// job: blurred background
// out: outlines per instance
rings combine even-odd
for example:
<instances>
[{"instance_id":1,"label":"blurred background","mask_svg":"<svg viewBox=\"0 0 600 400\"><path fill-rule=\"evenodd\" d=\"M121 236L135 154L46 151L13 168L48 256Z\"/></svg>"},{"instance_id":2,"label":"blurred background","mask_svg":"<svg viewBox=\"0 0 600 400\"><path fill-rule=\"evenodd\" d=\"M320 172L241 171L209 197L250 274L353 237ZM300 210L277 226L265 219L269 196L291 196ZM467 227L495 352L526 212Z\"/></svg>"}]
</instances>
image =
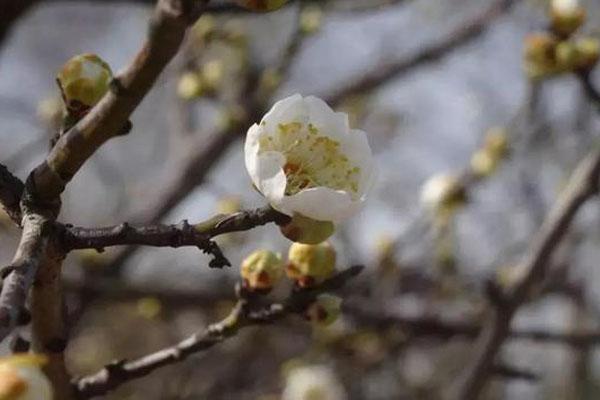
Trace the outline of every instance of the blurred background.
<instances>
[{"instance_id":1,"label":"blurred background","mask_svg":"<svg viewBox=\"0 0 600 400\"><path fill-rule=\"evenodd\" d=\"M343 291L346 312L329 328L313 328L294 316L272 326L251 328L211 350L127 384L106 398L115 399L279 399L291 370L300 365L324 365L344 389L347 399L437 399L463 366L473 346L474 332L449 332L417 324L421 321L454 321L477 328L486 305L485 280L509 284L522 272L515 266L575 165L599 139L600 112L573 73L532 81L523 69L523 43L527 35L547 28L547 0L327 0L295 2L276 12L257 15L227 9L202 17L191 30L185 45L133 116L131 134L108 142L82 169L63 196L62 222L89 227L129 223L200 221L217 213L260 207L265 200L253 190L243 164L242 140L248 127L261 118L274 102L291 94L316 95L349 114L353 126L366 131L378 165L378 180L366 207L358 216L339 226L333 240L340 270L352 264L366 264L367 270ZM241 259L259 247L286 254L290 243L272 224L243 233L226 235L218 240L234 267L222 270L208 270L208 257L191 248L118 248L70 253L64 271L73 335L66 354L76 376L93 372L112 359L143 355L175 342L225 316L232 304ZM153 2L125 0L56 1L37 1L0 36L0 161L22 179L45 156L60 114L60 99L55 77L62 64L76 53L98 53L116 72L132 58L145 37ZM600 212L597 201L587 204L555 257L547 286L517 315L514 327L525 332L593 332L600 321ZM502 362L485 395L485 399L595 399L600 393L599 334L582 343L540 340L530 335L508 339L501 355ZM443 213L432 211L421 190L428 179L453 176L461 195L444 204ZM0 264L10 262L20 231L0 214ZM600 0L586 0L587 22L576 34L591 37L600 36ZM505 140L508 149L490 165L478 160L490 137ZM276 299L286 292L282 289L269 295ZM598 67L590 80L600 82Z\"/></svg>"}]
</instances>

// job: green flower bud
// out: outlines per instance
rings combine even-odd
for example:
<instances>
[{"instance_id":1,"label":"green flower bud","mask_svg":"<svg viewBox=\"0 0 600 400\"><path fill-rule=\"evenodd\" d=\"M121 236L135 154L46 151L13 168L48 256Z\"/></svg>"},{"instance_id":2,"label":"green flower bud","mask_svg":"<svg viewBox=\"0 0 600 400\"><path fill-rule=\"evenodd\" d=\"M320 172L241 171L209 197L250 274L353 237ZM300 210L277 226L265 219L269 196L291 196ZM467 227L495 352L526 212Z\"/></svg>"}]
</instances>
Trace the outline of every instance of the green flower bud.
<instances>
[{"instance_id":1,"label":"green flower bud","mask_svg":"<svg viewBox=\"0 0 600 400\"><path fill-rule=\"evenodd\" d=\"M304 216L300 214L294 214L290 222L280 227L281 233L287 238L295 242L306 244L317 244L322 242L329 238L335 231L335 227L333 223L329 221L318 221Z\"/></svg>"},{"instance_id":2,"label":"green flower bud","mask_svg":"<svg viewBox=\"0 0 600 400\"><path fill-rule=\"evenodd\" d=\"M241 267L241 275L243 280L243 284L245 288L251 291L262 292L269 292L281 277L283 273L283 263L280 255L268 250L256 250L243 260Z\"/></svg>"},{"instance_id":3,"label":"green flower bud","mask_svg":"<svg viewBox=\"0 0 600 400\"><path fill-rule=\"evenodd\" d=\"M263 12L267 12L276 10L280 8L287 3L288 0L236 0L237 4L242 7L248 9L252 11Z\"/></svg>"},{"instance_id":4,"label":"green flower bud","mask_svg":"<svg viewBox=\"0 0 600 400\"><path fill-rule=\"evenodd\" d=\"M494 156L498 158L505 157L508 152L508 136L505 128L495 127L489 129L486 133L484 144L483 148L488 152Z\"/></svg>"},{"instance_id":5,"label":"green flower bud","mask_svg":"<svg viewBox=\"0 0 600 400\"><path fill-rule=\"evenodd\" d=\"M530 79L542 79L550 75L557 73L556 48L558 44L558 40L552 35L545 33L536 33L526 36L524 44L524 69Z\"/></svg>"},{"instance_id":6,"label":"green flower bud","mask_svg":"<svg viewBox=\"0 0 600 400\"><path fill-rule=\"evenodd\" d=\"M197 73L191 72L185 72L180 78L177 87L177 93L179 97L185 100L191 100L198 97L202 96L204 90L202 82L200 78Z\"/></svg>"},{"instance_id":7,"label":"green flower bud","mask_svg":"<svg viewBox=\"0 0 600 400\"><path fill-rule=\"evenodd\" d=\"M574 67L579 70L585 70L583 71L591 70L597 63L600 57L600 40L593 38L582 38L575 42L576 55L576 59Z\"/></svg>"},{"instance_id":8,"label":"green flower bud","mask_svg":"<svg viewBox=\"0 0 600 400\"><path fill-rule=\"evenodd\" d=\"M68 111L72 115L81 117L107 93L112 76L111 70L108 64L95 54L86 53L74 57L67 61L57 75L57 81L62 92L63 100Z\"/></svg>"},{"instance_id":9,"label":"green flower bud","mask_svg":"<svg viewBox=\"0 0 600 400\"><path fill-rule=\"evenodd\" d=\"M318 31L322 24L323 14L321 7L313 5L307 6L302 10L300 17L300 28L304 34L312 34Z\"/></svg>"},{"instance_id":10,"label":"green flower bud","mask_svg":"<svg viewBox=\"0 0 600 400\"><path fill-rule=\"evenodd\" d=\"M429 178L423 185L421 193L421 202L425 208L431 211L438 216L450 215L465 204L467 200L467 195L465 186L458 177L452 174L438 174Z\"/></svg>"},{"instance_id":11,"label":"green flower bud","mask_svg":"<svg viewBox=\"0 0 600 400\"><path fill-rule=\"evenodd\" d=\"M340 297L328 294L320 294L316 299L306 310L304 315L313 325L323 327L330 325L337 320L341 313L341 308L342 300Z\"/></svg>"},{"instance_id":12,"label":"green flower bud","mask_svg":"<svg viewBox=\"0 0 600 400\"><path fill-rule=\"evenodd\" d=\"M584 9L579 5L577 0L553 0L551 4L550 10L551 26L553 31L558 35L565 37L567 37L574 33L585 21L586 14Z\"/></svg>"},{"instance_id":13,"label":"green flower bud","mask_svg":"<svg viewBox=\"0 0 600 400\"><path fill-rule=\"evenodd\" d=\"M327 241L316 245L297 243L292 244L289 250L288 257L288 262L286 270L288 277L293 280L301 287L309 287L322 282L333 275L335 271L336 255L335 250Z\"/></svg>"}]
</instances>

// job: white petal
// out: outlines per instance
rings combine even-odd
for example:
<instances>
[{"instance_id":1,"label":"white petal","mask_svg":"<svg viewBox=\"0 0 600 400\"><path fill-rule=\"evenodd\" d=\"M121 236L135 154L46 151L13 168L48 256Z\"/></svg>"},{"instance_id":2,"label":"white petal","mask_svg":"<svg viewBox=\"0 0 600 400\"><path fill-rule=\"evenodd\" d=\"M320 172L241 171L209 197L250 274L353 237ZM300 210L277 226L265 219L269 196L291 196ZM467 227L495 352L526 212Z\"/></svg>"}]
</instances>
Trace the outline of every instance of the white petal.
<instances>
[{"instance_id":1,"label":"white petal","mask_svg":"<svg viewBox=\"0 0 600 400\"><path fill-rule=\"evenodd\" d=\"M302 96L299 94L295 94L291 96L276 102L267 114L263 118L261 122L265 128L271 131L276 128L278 124L282 123L299 122L304 122L307 117L307 113Z\"/></svg>"},{"instance_id":2,"label":"white petal","mask_svg":"<svg viewBox=\"0 0 600 400\"><path fill-rule=\"evenodd\" d=\"M333 139L344 140L344 138L349 132L349 125L347 113L335 112L322 100L313 96L307 96L304 100L307 109L309 121L318 129L320 134L327 136Z\"/></svg>"},{"instance_id":3,"label":"white petal","mask_svg":"<svg viewBox=\"0 0 600 400\"><path fill-rule=\"evenodd\" d=\"M260 136L264 133L262 128L259 125L255 124L248 130L245 141L244 146L245 165L248 172L254 185L258 188L260 179L258 173L258 163L259 141Z\"/></svg>"},{"instance_id":4,"label":"white petal","mask_svg":"<svg viewBox=\"0 0 600 400\"><path fill-rule=\"evenodd\" d=\"M304 190L294 195L285 197L281 200L281 204L284 209L291 210L317 220L326 221L339 222L357 213L362 208L363 200L353 201L350 195L346 192L324 187L317 187Z\"/></svg>"},{"instance_id":5,"label":"white petal","mask_svg":"<svg viewBox=\"0 0 600 400\"><path fill-rule=\"evenodd\" d=\"M260 192L267 198L271 205L280 211L290 215L292 214L279 206L285 194L285 190L287 182L283 167L285 163L285 156L279 152L269 151L261 154L257 157L257 161L256 170L258 178L257 187Z\"/></svg>"},{"instance_id":6,"label":"white petal","mask_svg":"<svg viewBox=\"0 0 600 400\"><path fill-rule=\"evenodd\" d=\"M351 130L349 134L346 136L345 140L341 142L341 150L348 158L352 164L360 168L360 175L358 193L360 198L369 192L372 187L375 180L375 165L371 149L369 145L366 133L361 130Z\"/></svg>"}]
</instances>

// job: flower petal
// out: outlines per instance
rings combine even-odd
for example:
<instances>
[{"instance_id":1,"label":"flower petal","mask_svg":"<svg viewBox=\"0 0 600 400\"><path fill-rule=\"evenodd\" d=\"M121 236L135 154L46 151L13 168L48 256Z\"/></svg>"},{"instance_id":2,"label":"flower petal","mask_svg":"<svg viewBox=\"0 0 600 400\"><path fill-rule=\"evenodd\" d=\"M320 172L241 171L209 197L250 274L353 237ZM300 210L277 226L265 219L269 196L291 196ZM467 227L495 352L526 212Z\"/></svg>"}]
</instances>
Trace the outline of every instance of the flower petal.
<instances>
[{"instance_id":1,"label":"flower petal","mask_svg":"<svg viewBox=\"0 0 600 400\"><path fill-rule=\"evenodd\" d=\"M250 127L247 133L244 145L245 166L248 172L254 185L258 188L260 180L260 176L258 174L258 163L259 141L260 136L264 133L263 128L256 124Z\"/></svg>"},{"instance_id":2,"label":"flower petal","mask_svg":"<svg viewBox=\"0 0 600 400\"><path fill-rule=\"evenodd\" d=\"M285 193L287 182L283 167L285 163L285 156L279 152L269 151L261 154L257 157L256 172L260 179L255 185L260 192L264 195L272 206L281 212L291 216L294 212L283 206L282 203Z\"/></svg>"},{"instance_id":3,"label":"flower petal","mask_svg":"<svg viewBox=\"0 0 600 400\"><path fill-rule=\"evenodd\" d=\"M360 168L360 176L358 188L358 194L360 198L371 189L375 180L375 165L371 149L368 142L366 133L361 130L353 129L341 143L341 150L348 158L352 164Z\"/></svg>"},{"instance_id":4,"label":"flower petal","mask_svg":"<svg viewBox=\"0 0 600 400\"><path fill-rule=\"evenodd\" d=\"M282 208L296 212L308 217L316 220L338 222L353 215L362 208L363 200L353 201L351 197L347 192L336 190L326 187L317 187L304 190L294 195L284 197L281 201Z\"/></svg>"},{"instance_id":5,"label":"flower petal","mask_svg":"<svg viewBox=\"0 0 600 400\"><path fill-rule=\"evenodd\" d=\"M309 121L311 123L318 129L321 135L324 135L337 140L345 140L345 136L349 133L349 123L347 114L333 111L323 100L313 96L308 96L303 99L307 110Z\"/></svg>"},{"instance_id":6,"label":"flower petal","mask_svg":"<svg viewBox=\"0 0 600 400\"><path fill-rule=\"evenodd\" d=\"M278 124L283 123L287 123L295 121L299 122L303 122L306 120L307 116L306 108L304 104L304 100L300 94L295 94L275 103L269 112L261 119L261 125L265 126L270 132L277 127Z\"/></svg>"}]
</instances>

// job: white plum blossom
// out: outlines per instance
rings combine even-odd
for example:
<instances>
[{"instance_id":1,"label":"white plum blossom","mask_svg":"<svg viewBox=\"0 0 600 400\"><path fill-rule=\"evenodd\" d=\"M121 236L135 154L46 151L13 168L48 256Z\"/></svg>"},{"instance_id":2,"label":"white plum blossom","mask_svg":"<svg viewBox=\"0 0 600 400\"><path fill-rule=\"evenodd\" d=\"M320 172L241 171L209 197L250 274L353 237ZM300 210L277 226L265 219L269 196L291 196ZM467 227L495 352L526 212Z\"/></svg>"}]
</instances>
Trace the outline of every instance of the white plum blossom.
<instances>
[{"instance_id":1,"label":"white plum blossom","mask_svg":"<svg viewBox=\"0 0 600 400\"><path fill-rule=\"evenodd\" d=\"M335 112L322 100L312 96L304 97L297 94L277 102L258 124L253 125L248 131L245 144L245 159L246 167L255 186L276 210L289 215L300 214L315 220L338 222L351 216L361 209L374 179L374 167L372 154L365 132L350 128L347 114Z\"/></svg>"},{"instance_id":2,"label":"white plum blossom","mask_svg":"<svg viewBox=\"0 0 600 400\"><path fill-rule=\"evenodd\" d=\"M287 377L285 388L282 395L282 400L344 400L348 398L346 393L343 387L337 379L330 368L322 365L312 365L310 366L298 367L291 370Z\"/></svg>"}]
</instances>

